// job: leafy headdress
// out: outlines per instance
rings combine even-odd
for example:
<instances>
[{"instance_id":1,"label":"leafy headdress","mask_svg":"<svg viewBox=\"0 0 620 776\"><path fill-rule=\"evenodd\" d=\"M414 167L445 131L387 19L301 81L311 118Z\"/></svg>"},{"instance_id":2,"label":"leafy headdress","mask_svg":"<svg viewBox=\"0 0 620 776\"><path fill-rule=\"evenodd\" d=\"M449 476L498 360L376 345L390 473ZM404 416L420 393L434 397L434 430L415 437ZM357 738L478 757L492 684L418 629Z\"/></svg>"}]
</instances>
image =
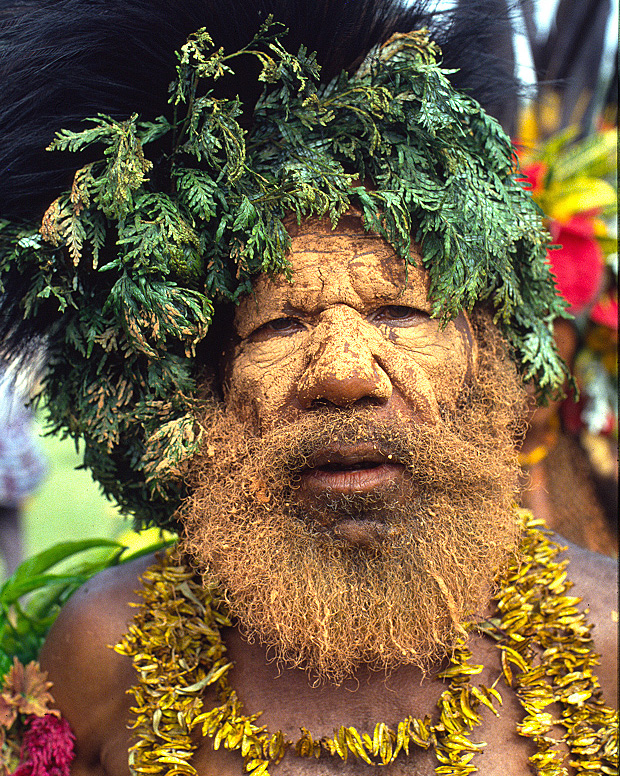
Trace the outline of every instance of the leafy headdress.
<instances>
[{"instance_id":1,"label":"leafy headdress","mask_svg":"<svg viewBox=\"0 0 620 776\"><path fill-rule=\"evenodd\" d=\"M268 21L243 50L229 53L214 47L206 30L197 30L180 50L168 115L147 122L137 114L122 122L104 114L87 120L80 131L61 130L49 148L70 153L89 149L91 161L76 172L72 187L49 206L41 224L0 221L0 280L4 285L6 303L47 333L48 361L43 385L52 428L84 441L84 460L106 492L141 523L168 525L183 494L182 466L202 441L195 422L197 378L204 365L198 354L217 305L238 300L258 273L287 272L288 235L282 223L286 215L329 217L334 224L352 205L361 210L366 228L384 237L406 263L412 241L422 246L423 264L430 273L433 314L445 321L480 303L491 308L526 379L534 379L543 393L557 389L565 375L554 349L549 323L564 312L545 263L548 240L538 210L522 187L509 140L500 127L473 99L455 90L437 61L438 50L423 31L395 35L370 53L355 73L344 73L321 85L315 56L302 46L294 56L283 47L281 27ZM253 57L259 64L258 80L264 87L247 128L247 106L215 90L220 81L234 83L234 71Z\"/></svg>"}]
</instances>

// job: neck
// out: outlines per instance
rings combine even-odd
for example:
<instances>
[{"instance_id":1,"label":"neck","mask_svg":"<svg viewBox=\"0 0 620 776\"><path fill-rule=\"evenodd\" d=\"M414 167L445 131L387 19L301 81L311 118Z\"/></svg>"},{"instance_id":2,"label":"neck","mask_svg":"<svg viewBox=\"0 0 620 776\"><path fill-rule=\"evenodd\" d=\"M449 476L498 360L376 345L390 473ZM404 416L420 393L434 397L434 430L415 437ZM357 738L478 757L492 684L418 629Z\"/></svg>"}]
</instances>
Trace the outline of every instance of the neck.
<instances>
[{"instance_id":1,"label":"neck","mask_svg":"<svg viewBox=\"0 0 620 776\"><path fill-rule=\"evenodd\" d=\"M437 674L448 666L448 659L424 672L414 665L400 665L387 674L363 664L357 668L353 675L338 685L323 681L318 682L304 670L285 666L271 660L262 645L247 642L236 628L229 628L223 633L228 657L235 664L229 675L231 686L243 689L243 701L248 713L262 709L260 724L265 724L270 730L281 729L284 735L294 739L299 736L300 725L309 728L315 737L334 735L333 731L341 726L352 726L362 730L372 729L379 719L393 726L408 715L424 717L436 704L446 684L437 679Z\"/></svg>"}]
</instances>

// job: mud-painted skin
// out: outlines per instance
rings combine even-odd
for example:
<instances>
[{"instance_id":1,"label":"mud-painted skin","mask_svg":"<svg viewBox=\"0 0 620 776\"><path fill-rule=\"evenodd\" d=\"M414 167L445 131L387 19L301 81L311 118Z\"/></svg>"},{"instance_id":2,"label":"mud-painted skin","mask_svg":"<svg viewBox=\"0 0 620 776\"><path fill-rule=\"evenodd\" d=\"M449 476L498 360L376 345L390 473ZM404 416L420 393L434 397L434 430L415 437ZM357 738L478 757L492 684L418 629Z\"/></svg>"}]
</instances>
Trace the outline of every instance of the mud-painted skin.
<instances>
[{"instance_id":1,"label":"mud-painted skin","mask_svg":"<svg viewBox=\"0 0 620 776\"><path fill-rule=\"evenodd\" d=\"M428 316L425 275L410 267L407 285L402 264L379 239L361 236L358 224L348 220L342 225L349 235L327 229L293 233L294 286L282 278L258 280L254 298L243 301L236 316L237 335L228 354L227 397L259 432L277 420L279 413L292 418L328 402L337 407L368 403L382 416L398 416L408 422L437 423L441 404L451 405L477 361L469 323L464 316L443 329ZM76 735L77 745L71 776L130 776L127 755L134 733L127 728L133 698L126 693L138 680L130 660L109 648L124 635L135 612L141 575L154 558L149 557L107 570L81 587L59 614L40 657L43 669L49 672L54 698ZM433 710L445 684L409 665L399 666L388 676L362 665L348 685L310 684L304 670L279 667L258 643L248 643L234 627L225 634L229 658L235 664L230 680L250 713L264 710L259 723L296 739L303 724L317 737L331 734L342 724L372 731L377 720L393 726L408 715L423 716ZM590 607L596 649L603 655L598 673L606 696L613 704L617 689L616 564L611 560L572 546L569 573L576 586L572 590ZM513 693L507 691L499 718L483 707L474 740L488 743L476 762L481 776L524 776L530 772L531 742L515 733L523 713ZM280 764L269 769L276 776L365 776L378 770L350 757L345 764L339 758L301 759L289 753ZM241 756L201 739L192 763L199 775L242 776ZM477 681L490 687L502 672L495 644L474 633L469 642L473 663L485 666ZM431 751L416 750L381 770L382 776L433 776L437 763ZM359 490L371 486L365 473L350 471L341 476L340 487ZM372 456L369 450L339 451L340 460L347 463ZM398 476L385 461L373 477Z\"/></svg>"},{"instance_id":2,"label":"mud-painted skin","mask_svg":"<svg viewBox=\"0 0 620 776\"><path fill-rule=\"evenodd\" d=\"M260 277L254 287L254 294L241 301L235 316L236 340L228 357L227 403L260 434L276 419L289 419L326 403L345 408L361 401L373 404L381 417L399 415L411 422L434 424L439 420L439 405L452 406L463 384L475 366L477 354L469 322L464 314L442 328L438 321L430 317L427 273L419 267L409 266L407 273L403 262L395 259L394 252L381 238L365 233L358 217L344 217L334 232L328 224L315 222L293 231L291 252L292 284L284 276Z\"/></svg>"},{"instance_id":3,"label":"mud-painted skin","mask_svg":"<svg viewBox=\"0 0 620 776\"><path fill-rule=\"evenodd\" d=\"M476 366L477 352L470 324L464 313L444 327L429 315L428 275L421 267L405 266L382 239L365 233L359 218L349 215L332 231L330 223L311 223L292 231L291 263L292 283L282 276L258 278L252 295L241 302L235 317L235 340L228 353L227 404L260 435L276 421L289 420L322 407L342 408L369 405L377 419L411 423L436 424L440 418L440 407L453 407L458 393ZM330 443L317 455L313 466L301 473L301 486L294 496L306 504L327 493L344 494L367 492L394 484L405 475L403 466L389 459L371 444L346 445ZM376 522L344 519L332 528L339 537L357 545L369 545L382 538L387 526Z\"/></svg>"}]
</instances>

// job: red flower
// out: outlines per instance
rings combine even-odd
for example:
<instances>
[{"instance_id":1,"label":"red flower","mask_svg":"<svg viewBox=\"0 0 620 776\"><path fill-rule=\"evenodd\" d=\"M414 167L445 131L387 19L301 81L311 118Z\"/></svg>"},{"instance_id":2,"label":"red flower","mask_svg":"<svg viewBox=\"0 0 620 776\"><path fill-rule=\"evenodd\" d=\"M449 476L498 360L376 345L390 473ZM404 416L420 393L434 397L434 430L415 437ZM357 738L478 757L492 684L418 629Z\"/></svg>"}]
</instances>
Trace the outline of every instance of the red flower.
<instances>
[{"instance_id":1,"label":"red flower","mask_svg":"<svg viewBox=\"0 0 620 776\"><path fill-rule=\"evenodd\" d=\"M544 187L545 178L548 172L548 165L541 161L522 167L521 171L522 177L520 175L519 180L523 181L530 190L533 195L541 191Z\"/></svg>"},{"instance_id":2,"label":"red flower","mask_svg":"<svg viewBox=\"0 0 620 776\"><path fill-rule=\"evenodd\" d=\"M74 756L74 737L67 720L49 714L42 717L31 716L28 720L28 728L23 739L21 755L21 763L15 772L13 776L69 776L70 766Z\"/></svg>"},{"instance_id":3,"label":"red flower","mask_svg":"<svg viewBox=\"0 0 620 776\"><path fill-rule=\"evenodd\" d=\"M553 241L562 247L548 252L552 272L556 279L558 290L569 303L572 313L577 314L593 302L600 290L604 269L604 261L601 249L594 236L594 229L590 217L584 213L573 216L565 225L554 221L550 225Z\"/></svg>"},{"instance_id":4,"label":"red flower","mask_svg":"<svg viewBox=\"0 0 620 776\"><path fill-rule=\"evenodd\" d=\"M590 316L593 321L598 324L616 330L618 329L618 301L615 291L613 291L601 297L596 303L592 309Z\"/></svg>"}]
</instances>

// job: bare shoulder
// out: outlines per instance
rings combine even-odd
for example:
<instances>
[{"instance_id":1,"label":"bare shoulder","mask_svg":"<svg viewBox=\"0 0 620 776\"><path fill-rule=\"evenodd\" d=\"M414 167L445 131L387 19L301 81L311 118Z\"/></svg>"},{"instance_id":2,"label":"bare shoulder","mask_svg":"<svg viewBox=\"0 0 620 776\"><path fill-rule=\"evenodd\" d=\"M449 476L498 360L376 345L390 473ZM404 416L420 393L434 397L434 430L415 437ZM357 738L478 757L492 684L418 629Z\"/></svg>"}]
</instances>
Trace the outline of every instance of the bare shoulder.
<instances>
[{"instance_id":1,"label":"bare shoulder","mask_svg":"<svg viewBox=\"0 0 620 776\"><path fill-rule=\"evenodd\" d=\"M51 691L58 707L71 726L76 738L76 759L72 774L93 774L117 771L101 761L102 750L113 751L124 747L126 769L126 723L130 700L125 691L134 684L134 672L130 659L117 654L112 648L126 631L135 611L131 604L139 602L140 575L155 561L152 555L101 572L81 587L62 609L49 634L40 656L41 665L53 683ZM113 746L116 738L120 746Z\"/></svg>"},{"instance_id":2,"label":"bare shoulder","mask_svg":"<svg viewBox=\"0 0 620 776\"><path fill-rule=\"evenodd\" d=\"M596 649L601 657L599 676L608 702L616 706L618 698L618 683L617 678L618 658L618 560L599 554L573 544L561 537L557 537L561 544L568 547L563 556L569 559L568 573L574 587L571 593L580 597L584 605L589 611L589 620L593 626L593 637Z\"/></svg>"}]
</instances>

